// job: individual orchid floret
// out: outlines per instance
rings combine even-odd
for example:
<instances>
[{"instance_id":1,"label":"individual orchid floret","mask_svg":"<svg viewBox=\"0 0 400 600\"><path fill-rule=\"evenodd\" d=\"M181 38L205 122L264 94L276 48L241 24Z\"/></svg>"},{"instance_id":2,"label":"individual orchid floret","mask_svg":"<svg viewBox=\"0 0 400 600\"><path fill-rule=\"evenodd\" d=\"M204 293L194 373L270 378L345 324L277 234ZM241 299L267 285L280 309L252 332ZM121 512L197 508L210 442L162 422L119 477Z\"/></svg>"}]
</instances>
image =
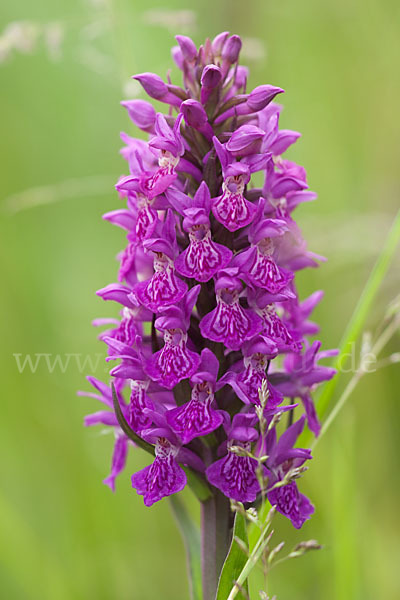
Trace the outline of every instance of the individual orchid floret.
<instances>
[{"instance_id":1,"label":"individual orchid floret","mask_svg":"<svg viewBox=\"0 0 400 600\"><path fill-rule=\"evenodd\" d=\"M222 50L225 44L225 43L229 36L229 32L225 31L226 32L222 32L215 37L212 41L212 51L215 59L221 58ZM216 60L215 62L219 62L220 61Z\"/></svg>"},{"instance_id":2,"label":"individual orchid floret","mask_svg":"<svg viewBox=\"0 0 400 600\"><path fill-rule=\"evenodd\" d=\"M319 330L319 326L315 323L309 320L308 320L315 307L317 306L324 296L324 292L319 290L310 295L310 296L301 302L299 300L297 296L290 298L288 302L283 306L285 310L284 315L285 320L290 328L303 336L309 335L307 336L315 335Z\"/></svg>"},{"instance_id":3,"label":"individual orchid floret","mask_svg":"<svg viewBox=\"0 0 400 600\"><path fill-rule=\"evenodd\" d=\"M182 490L185 486L187 482L186 474L176 459L179 449L174 443L167 438L168 432L161 429L155 430L150 430L149 435L145 436L148 441L152 440L155 444L155 459L153 463L140 471L132 475L132 487L135 488L138 494L143 496L145 506L150 506L165 497L169 496Z\"/></svg>"},{"instance_id":4,"label":"individual orchid floret","mask_svg":"<svg viewBox=\"0 0 400 600\"><path fill-rule=\"evenodd\" d=\"M292 480L284 485L276 485L283 481L290 471L303 465L306 460L312 458L309 450L293 447L304 426L305 417L303 416L286 430L277 441L275 428L271 429L267 437L265 452L268 456L267 464L270 474L268 500L282 514L290 519L295 528L299 529L315 510L308 498L299 492L296 481Z\"/></svg>"},{"instance_id":5,"label":"individual orchid floret","mask_svg":"<svg viewBox=\"0 0 400 600\"><path fill-rule=\"evenodd\" d=\"M164 345L162 349L154 354L147 362L146 369L150 377L168 389L172 389L183 379L191 377L198 368L200 361L200 355L187 348L188 332L190 321L190 316L197 299L201 286L196 286L188 292L183 300L176 306L170 306L162 311L162 315L155 320L155 327L164 333Z\"/></svg>"},{"instance_id":6,"label":"individual orchid floret","mask_svg":"<svg viewBox=\"0 0 400 600\"><path fill-rule=\"evenodd\" d=\"M129 317L136 321L151 321L152 317L152 312L139 304L138 300L132 294L132 290L127 286L120 284L109 284L109 285L97 291L96 294L104 300L107 301L113 301L121 304L129 310Z\"/></svg>"},{"instance_id":7,"label":"individual orchid floret","mask_svg":"<svg viewBox=\"0 0 400 600\"><path fill-rule=\"evenodd\" d=\"M105 331L99 335L99 339L104 341L106 337L115 339L129 346L133 345L137 337L141 332L141 326L135 316L133 311L126 307L123 307L121 314L121 320L112 320L112 323L116 325L116 327L110 330ZM98 326L110 324L110 320L104 319L97 319L92 322L93 325Z\"/></svg>"},{"instance_id":8,"label":"individual orchid floret","mask_svg":"<svg viewBox=\"0 0 400 600\"><path fill-rule=\"evenodd\" d=\"M216 65L210 64L205 67L202 72L201 79L201 102L204 106L207 103L211 95L221 82L222 78L222 72L220 68Z\"/></svg>"},{"instance_id":9,"label":"individual orchid floret","mask_svg":"<svg viewBox=\"0 0 400 600\"><path fill-rule=\"evenodd\" d=\"M234 370L229 371L221 377L218 383L218 389L227 384L231 386L240 400L246 404L260 405L259 392L264 382L267 382L268 398L266 406L266 411L274 411L283 401L283 395L270 384L266 371L270 361L278 355L278 349L274 341L259 334L249 341L244 343L242 348L244 360L235 365Z\"/></svg>"},{"instance_id":10,"label":"individual orchid floret","mask_svg":"<svg viewBox=\"0 0 400 600\"><path fill-rule=\"evenodd\" d=\"M141 347L137 350L130 346L120 342L114 338L104 338L110 349L110 355L107 360L113 360L120 359L121 363L112 369L110 373L113 377L121 378L129 382L130 391L130 395L126 419L128 423L134 432L140 434L140 432L150 426L152 421L149 417L146 411L150 410L154 410L154 403L150 396L150 392L159 391L160 388L153 383L145 372L143 365L144 362ZM138 335L136 345L141 345L141 341Z\"/></svg>"},{"instance_id":11,"label":"individual orchid floret","mask_svg":"<svg viewBox=\"0 0 400 600\"><path fill-rule=\"evenodd\" d=\"M209 349L205 348L201 354L201 360L197 372L192 375L191 380L193 385L191 399L183 405L167 412L166 417L167 421L171 428L180 438L185 445L196 437L206 435L219 427L223 421L223 417L220 411L216 410L216 404L214 395L219 366L218 360L215 356Z\"/></svg>"},{"instance_id":12,"label":"individual orchid floret","mask_svg":"<svg viewBox=\"0 0 400 600\"><path fill-rule=\"evenodd\" d=\"M278 314L275 302L283 302L283 305L289 312L290 306L289 298L282 295L273 295L261 289L247 291L249 304L262 319L264 327L261 334L275 343L279 353L288 352L299 352L302 347L301 339L303 335L295 328L291 328L289 322L287 325L284 321Z\"/></svg>"},{"instance_id":13,"label":"individual orchid floret","mask_svg":"<svg viewBox=\"0 0 400 600\"><path fill-rule=\"evenodd\" d=\"M204 471L204 463L196 454L187 448L182 447L182 442L173 432L166 422L166 412L169 406L160 407L155 411L146 411L154 425L141 433L142 439L154 446L155 458L154 462L132 476L132 485L136 490L138 494L143 495L145 505L149 506L167 496L177 493L185 487L187 480L185 472L181 465L187 466L200 472Z\"/></svg>"},{"instance_id":14,"label":"individual orchid floret","mask_svg":"<svg viewBox=\"0 0 400 600\"><path fill-rule=\"evenodd\" d=\"M162 208L158 196L151 199L139 191L137 192L129 191L127 194L127 200L128 210L121 209L107 213L102 218L129 231L128 239L135 246L140 245L144 240L152 235L158 221L158 217L156 208Z\"/></svg>"},{"instance_id":15,"label":"individual orchid floret","mask_svg":"<svg viewBox=\"0 0 400 600\"><path fill-rule=\"evenodd\" d=\"M196 59L197 55L197 49L195 44L192 39L187 36L179 35L175 36L181 50L183 57L185 61L192 62Z\"/></svg>"},{"instance_id":16,"label":"individual orchid floret","mask_svg":"<svg viewBox=\"0 0 400 600\"><path fill-rule=\"evenodd\" d=\"M160 236L145 240L143 244L145 249L154 254L154 275L148 280L137 284L134 288L134 294L142 305L155 313L159 311L160 308L169 306L181 300L187 291L187 284L177 277L175 273L174 260L177 253L176 239L174 227L174 217L171 211L168 211L167 216L163 224L154 232Z\"/></svg>"},{"instance_id":17,"label":"individual orchid floret","mask_svg":"<svg viewBox=\"0 0 400 600\"><path fill-rule=\"evenodd\" d=\"M208 281L220 270L225 268L229 263L232 257L232 252L224 246L212 241L209 216L211 203L211 199L208 187L203 181L192 199L177 190L170 190L167 197L176 210L183 216L183 229L189 233L189 246L179 256L175 261L175 268L177 272L186 277L195 279L200 282Z\"/></svg>"},{"instance_id":18,"label":"individual orchid floret","mask_svg":"<svg viewBox=\"0 0 400 600\"><path fill-rule=\"evenodd\" d=\"M168 86L157 74L147 72L131 77L140 83L148 95L152 98L171 105L179 107L182 101L180 97L170 91L171 86ZM184 94L183 89L181 94Z\"/></svg>"},{"instance_id":19,"label":"individual orchid floret","mask_svg":"<svg viewBox=\"0 0 400 600\"><path fill-rule=\"evenodd\" d=\"M304 170L299 170L300 168L296 164L293 168L294 163L285 162L281 160L276 168L271 161L267 166L265 183L262 192L263 197L273 204L273 203L286 196L287 194L304 190L308 187L307 184ZM288 168L290 164L291 168Z\"/></svg>"},{"instance_id":20,"label":"individual orchid floret","mask_svg":"<svg viewBox=\"0 0 400 600\"><path fill-rule=\"evenodd\" d=\"M250 228L249 237L253 245L246 250L236 255L232 264L240 268L244 275L245 280L252 285L266 290L272 294L277 294L287 287L290 282L293 278L293 273L278 266L274 257L274 240L285 234L287 227L285 222L277 219L262 219L264 200L260 199L257 211L257 216L252 227Z\"/></svg>"},{"instance_id":21,"label":"individual orchid floret","mask_svg":"<svg viewBox=\"0 0 400 600\"><path fill-rule=\"evenodd\" d=\"M222 195L214 199L212 211L216 219L225 226L228 230L233 232L249 224L253 219L256 211L256 207L244 197L245 186L249 182L251 171L248 165L241 162L237 162L231 153L214 137L213 139L215 148L221 163L223 175Z\"/></svg>"},{"instance_id":22,"label":"individual orchid floret","mask_svg":"<svg viewBox=\"0 0 400 600\"><path fill-rule=\"evenodd\" d=\"M260 153L265 134L261 129L254 125L243 125L234 132L226 144L226 148L233 156L238 157L249 156Z\"/></svg>"},{"instance_id":23,"label":"individual orchid floret","mask_svg":"<svg viewBox=\"0 0 400 600\"><path fill-rule=\"evenodd\" d=\"M127 109L129 116L135 125L144 131L153 134L155 130L156 112L153 106L149 102L138 99L123 101L120 104Z\"/></svg>"},{"instance_id":24,"label":"individual orchid floret","mask_svg":"<svg viewBox=\"0 0 400 600\"><path fill-rule=\"evenodd\" d=\"M217 307L209 313L204 316L200 323L200 330L203 336L211 340L223 343L228 349L237 350L242 346L243 342L251 338L261 330L262 326L261 319L250 309L246 309L241 306L239 299L243 287L239 277L238 269L228 268L220 272L215 284Z\"/></svg>"},{"instance_id":25,"label":"individual orchid floret","mask_svg":"<svg viewBox=\"0 0 400 600\"><path fill-rule=\"evenodd\" d=\"M184 147L183 140L180 133L180 125L183 117L180 113L176 119L172 129L168 124L163 114L157 113L155 124L155 131L156 135L150 140L149 146L159 151L158 163L159 167L155 172L151 172L146 169L138 152L133 153L132 156L136 161L139 173L135 173L131 160L130 165L132 175L121 178L116 185L116 189L120 192L134 192L145 198L149 201L161 194L174 182L177 176L176 169L181 157L184 153Z\"/></svg>"},{"instance_id":26,"label":"individual orchid floret","mask_svg":"<svg viewBox=\"0 0 400 600\"><path fill-rule=\"evenodd\" d=\"M223 78L227 74L230 67L238 61L239 56L242 45L242 41L238 35L233 35L227 38L222 47L221 53L222 65L221 64Z\"/></svg>"},{"instance_id":27,"label":"individual orchid floret","mask_svg":"<svg viewBox=\"0 0 400 600\"><path fill-rule=\"evenodd\" d=\"M266 108L273 100L277 95L284 92L284 90L278 87L270 85L262 85L257 87L249 94L244 96L240 103L224 112L216 118L215 122L218 124L222 123L231 117L236 117L248 115L252 115ZM264 129L263 131L264 139L266 133ZM260 120L257 115L256 119L251 120ZM260 121L264 124L264 119ZM266 139L270 139L269 134Z\"/></svg>"},{"instance_id":28,"label":"individual orchid floret","mask_svg":"<svg viewBox=\"0 0 400 600\"><path fill-rule=\"evenodd\" d=\"M192 127L204 135L209 140L211 140L213 136L213 129L209 123L205 110L200 102L192 99L182 102L180 109L185 121L188 126Z\"/></svg>"},{"instance_id":29,"label":"individual orchid floret","mask_svg":"<svg viewBox=\"0 0 400 600\"><path fill-rule=\"evenodd\" d=\"M337 355L337 350L330 350L319 353L321 342L316 340L311 346L306 349L304 353L300 354L293 353L286 356L284 364L285 371L272 376L274 383L281 393L290 398L300 398L305 408L309 428L317 436L320 430L320 426L313 401L311 395L311 390L317 385L332 378L337 371L333 368L317 365L318 360L327 357Z\"/></svg>"},{"instance_id":30,"label":"individual orchid floret","mask_svg":"<svg viewBox=\"0 0 400 600\"><path fill-rule=\"evenodd\" d=\"M250 451L252 443L256 442L258 438L258 434L254 427L257 418L249 414L237 414L233 417L232 425L227 427L227 455L213 463L207 468L206 473L207 478L210 483L221 490L224 495L234 500L241 502L251 502L255 500L260 490L260 484L256 472L258 464L256 459L246 456L239 455L231 450L234 446L241 448L245 451Z\"/></svg>"}]
</instances>

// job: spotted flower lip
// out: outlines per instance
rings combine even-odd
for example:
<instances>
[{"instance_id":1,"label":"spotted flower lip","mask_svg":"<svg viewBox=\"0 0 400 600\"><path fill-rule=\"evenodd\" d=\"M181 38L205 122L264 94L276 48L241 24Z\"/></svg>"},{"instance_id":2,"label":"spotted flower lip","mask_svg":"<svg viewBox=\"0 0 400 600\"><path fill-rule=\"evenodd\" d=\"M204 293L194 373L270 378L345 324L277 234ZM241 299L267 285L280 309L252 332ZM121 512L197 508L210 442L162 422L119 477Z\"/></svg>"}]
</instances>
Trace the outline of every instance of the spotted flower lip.
<instances>
[{"instance_id":1,"label":"spotted flower lip","mask_svg":"<svg viewBox=\"0 0 400 600\"><path fill-rule=\"evenodd\" d=\"M184 217L182 224L184 230L189 233L189 246L175 261L175 269L182 275L189 278L193 278L201 282L209 281L218 271L225 268L231 260L233 254L229 249L222 245L214 242L211 237L211 233L209 215L211 203L210 191L203 181L193 199L179 192L167 193L167 197L176 210Z\"/></svg>"},{"instance_id":2,"label":"spotted flower lip","mask_svg":"<svg viewBox=\"0 0 400 600\"><path fill-rule=\"evenodd\" d=\"M185 445L196 437L208 434L217 429L223 422L223 416L221 411L216 410L216 403L214 395L219 364L218 360L215 356L209 349L205 348L201 353L200 362L198 369L191 377L191 381L193 385L191 399L183 405L166 412L166 418L168 423L171 428L180 438Z\"/></svg>"},{"instance_id":3,"label":"spotted flower lip","mask_svg":"<svg viewBox=\"0 0 400 600\"><path fill-rule=\"evenodd\" d=\"M183 469L179 465L176 460L177 449L166 438L159 436L155 446L156 455L153 464L132 475L132 486L136 489L137 493L143 496L145 505L150 506L165 497L178 492L184 488L187 482L186 475Z\"/></svg>"},{"instance_id":4,"label":"spotted flower lip","mask_svg":"<svg viewBox=\"0 0 400 600\"><path fill-rule=\"evenodd\" d=\"M164 333L164 345L162 349L157 352L147 361L146 370L150 377L168 389L172 389L182 380L191 377L196 371L200 362L200 355L187 348L187 332L189 325L189 319L200 290L198 285L191 289L181 303L176 307L172 306L164 310L162 316L158 317L155 322L155 327Z\"/></svg>"},{"instance_id":5,"label":"spotted flower lip","mask_svg":"<svg viewBox=\"0 0 400 600\"><path fill-rule=\"evenodd\" d=\"M309 250L295 219L296 208L317 198L309 189L305 168L286 158L286 151L300 139L300 132L279 127L282 107L274 101L285 90L269 83L247 90L250 69L239 63L242 40L226 31L200 45L185 35L178 35L171 55L182 75L182 86L149 71L133 76L150 98L164 105L165 115L144 98L126 99L121 102L131 120L149 139L137 139L121 132L121 155L128 165L116 183L117 203L102 218L124 231L125 247L116 257L119 265L117 281L97 290L98 297L116 304L116 316L93 321L101 330L99 338L106 347L106 360L115 390L113 397L110 385L88 378L95 391L79 393L102 402L105 408L87 416L84 424L110 427L116 439L110 472L103 482L114 491L116 478L123 471L130 446L143 447L155 455L153 462L132 476L132 485L148 507L195 482L215 498L225 496L239 502L252 503L261 499L259 457L263 455L265 490L270 502L298 528L315 510L290 477L290 471L311 458L310 450L295 447L305 423L316 436L320 428L312 397L314 387L334 376L334 370L318 363L335 351L320 352L320 342L308 340L319 331L310 314L323 296L321 291L301 300L296 284L298 270L317 266L325 259ZM276 428L277 415L286 412L297 420L282 433L283 427Z\"/></svg>"},{"instance_id":6,"label":"spotted flower lip","mask_svg":"<svg viewBox=\"0 0 400 600\"><path fill-rule=\"evenodd\" d=\"M243 342L253 337L261 328L261 319L250 309L246 309L241 306L239 302L239 292L242 288L241 282L237 275L237 269L225 269L220 275L215 283L215 287L217 300L217 307L212 311L203 317L200 323L200 331L204 337L217 342L223 342L226 347L232 350L238 350Z\"/></svg>"},{"instance_id":7,"label":"spotted flower lip","mask_svg":"<svg viewBox=\"0 0 400 600\"><path fill-rule=\"evenodd\" d=\"M258 439L258 435L254 428L255 421L252 415L237 414L233 417L231 426L227 428L227 434L228 440L226 456L218 460L209 466L206 471L207 477L211 484L220 489L224 495L237 501L244 502L251 502L255 500L260 490L260 486L256 471L258 465L257 460L246 456L239 456L231 451L232 446L238 446L248 450L251 444Z\"/></svg>"}]
</instances>

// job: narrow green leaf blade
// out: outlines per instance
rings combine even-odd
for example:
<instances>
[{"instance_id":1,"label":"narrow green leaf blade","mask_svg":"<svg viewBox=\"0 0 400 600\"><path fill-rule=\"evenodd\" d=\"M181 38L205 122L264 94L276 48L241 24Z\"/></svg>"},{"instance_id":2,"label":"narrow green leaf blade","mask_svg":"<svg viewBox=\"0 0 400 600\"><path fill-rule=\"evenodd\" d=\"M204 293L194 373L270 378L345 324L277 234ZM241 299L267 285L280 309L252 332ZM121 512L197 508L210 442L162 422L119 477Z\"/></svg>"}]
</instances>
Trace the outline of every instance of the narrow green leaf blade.
<instances>
[{"instance_id":1,"label":"narrow green leaf blade","mask_svg":"<svg viewBox=\"0 0 400 600\"><path fill-rule=\"evenodd\" d=\"M202 584L201 561L201 548L200 533L198 528L187 512L185 507L178 495L172 495L169 500L172 511L182 536L186 550L187 562L191 596L192 600L202 600Z\"/></svg>"},{"instance_id":2,"label":"narrow green leaf blade","mask_svg":"<svg viewBox=\"0 0 400 600\"><path fill-rule=\"evenodd\" d=\"M216 600L226 600L235 582L238 578L244 567L248 558L245 553L236 540L237 538L243 541L248 549L248 543L246 523L245 518L241 513L237 512L235 518L232 541L229 552L226 559L220 576ZM243 583L243 587L248 594L248 585L247 580ZM241 600L245 600L244 595L239 592L236 597Z\"/></svg>"}]
</instances>

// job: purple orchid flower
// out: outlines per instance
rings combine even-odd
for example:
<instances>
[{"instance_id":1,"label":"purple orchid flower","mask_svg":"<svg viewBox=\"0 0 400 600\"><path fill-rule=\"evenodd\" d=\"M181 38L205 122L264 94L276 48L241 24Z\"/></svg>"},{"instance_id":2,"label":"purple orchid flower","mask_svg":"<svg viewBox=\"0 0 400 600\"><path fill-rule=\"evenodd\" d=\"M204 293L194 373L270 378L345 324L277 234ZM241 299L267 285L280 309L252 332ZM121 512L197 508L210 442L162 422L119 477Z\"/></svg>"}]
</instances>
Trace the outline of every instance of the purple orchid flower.
<instances>
[{"instance_id":1,"label":"purple orchid flower","mask_svg":"<svg viewBox=\"0 0 400 600\"><path fill-rule=\"evenodd\" d=\"M224 145L219 142L218 138L214 137L213 140L215 148L221 164L223 176L222 194L213 200L212 211L216 219L230 231L233 232L244 227L253 221L256 211L256 207L245 198L244 192L246 184L250 181L251 173L259 170L263 168L269 160L269 155L260 155L256 154L247 160L237 161L233 154Z\"/></svg>"},{"instance_id":2,"label":"purple orchid flower","mask_svg":"<svg viewBox=\"0 0 400 600\"><path fill-rule=\"evenodd\" d=\"M158 430L153 430L147 438L155 441L155 459L153 463L140 471L132 475L132 487L135 488L138 494L143 496L145 506L150 506L163 498L183 490L187 482L186 474L176 459L179 448L172 443L162 429Z\"/></svg>"},{"instance_id":3,"label":"purple orchid flower","mask_svg":"<svg viewBox=\"0 0 400 600\"><path fill-rule=\"evenodd\" d=\"M189 278L193 278L201 282L209 281L218 271L225 268L229 263L232 257L232 252L224 246L212 241L209 216L211 204L210 192L206 183L202 182L193 199L176 190L171 190L166 194L170 203L183 217L183 229L189 233L189 247L175 260L175 269L182 275Z\"/></svg>"},{"instance_id":4,"label":"purple orchid flower","mask_svg":"<svg viewBox=\"0 0 400 600\"><path fill-rule=\"evenodd\" d=\"M233 417L231 426L226 426L227 440L227 452L226 456L211 464L206 470L206 475L209 482L216 487L221 490L224 495L237 501L244 502L251 502L255 500L260 490L260 484L256 472L258 464L256 459L246 456L240 456L230 450L233 446L237 446L249 451L252 443L257 441L258 434L254 427L256 419L253 415L247 414L237 414Z\"/></svg>"},{"instance_id":5,"label":"purple orchid flower","mask_svg":"<svg viewBox=\"0 0 400 600\"><path fill-rule=\"evenodd\" d=\"M158 227L154 233L157 237L149 238L142 243L146 251L154 253L154 273L150 279L146 281L137 283L134 287L134 295L142 305L155 313L162 307L167 307L181 300L187 291L187 284L177 277L175 273L174 260L177 254L177 247L174 230L174 217L171 211L168 211L166 219L162 224L159 222Z\"/></svg>"},{"instance_id":6,"label":"purple orchid flower","mask_svg":"<svg viewBox=\"0 0 400 600\"><path fill-rule=\"evenodd\" d=\"M249 230L249 239L252 243L250 248L236 255L232 264L240 268L244 274L245 280L249 284L266 290L272 294L277 294L287 287L290 282L293 278L293 273L278 266L274 257L274 240L285 234L287 227L285 222L277 219L262 219L264 209L265 201L261 198L257 210L257 217Z\"/></svg>"},{"instance_id":7,"label":"purple orchid flower","mask_svg":"<svg viewBox=\"0 0 400 600\"><path fill-rule=\"evenodd\" d=\"M293 447L304 426L305 417L303 416L287 429L277 441L275 428L272 428L267 437L263 451L268 455L267 466L270 475L269 482L269 486L270 490L267 495L270 502L280 513L290 519L295 528L300 528L306 520L310 518L311 514L314 512L314 508L306 496L300 493L295 481L291 481L285 485L275 487L273 486L282 481L290 469L299 467L303 465L305 461L312 458L310 450Z\"/></svg>"},{"instance_id":8,"label":"purple orchid flower","mask_svg":"<svg viewBox=\"0 0 400 600\"><path fill-rule=\"evenodd\" d=\"M183 490L187 482L186 474L181 465L189 466L200 472L204 471L204 462L187 448L183 448L181 440L177 437L168 425L166 418L166 410L160 405L157 410L146 411L155 427L141 432L142 438L155 446L155 458L152 464L132 475L132 485L139 495L143 495L145 505L150 506L163 498Z\"/></svg>"},{"instance_id":9,"label":"purple orchid flower","mask_svg":"<svg viewBox=\"0 0 400 600\"><path fill-rule=\"evenodd\" d=\"M247 93L248 68L239 64L240 37L224 32L198 46L188 36L178 35L172 55L183 77L182 87L149 72L135 76L149 96L168 106L163 115L145 100L135 99L121 102L134 124L147 134L148 140L134 138L123 132L121 154L129 168L116 184L120 204L103 217L126 232L125 248L117 256L119 263L118 281L98 290L99 297L119 305L119 314L93 323L106 329L98 336L107 346L106 362L115 361L111 369L116 397L108 386L90 378L97 392L86 394L101 400L107 409L86 417L86 425L101 424L112 427L116 440L110 476L104 482L114 490L116 477L124 468L129 446L142 447L155 455L154 462L132 476L132 484L148 506L183 489L187 481L216 507L218 502L228 504L223 496L249 504L267 492L270 502L299 528L314 510L298 489L291 472L310 458L310 451L294 447L306 419L311 430L318 435L319 425L311 396L315 386L331 378L335 370L318 365L318 359L333 355L334 351L320 352L320 343L308 341L319 329L309 316L323 294L319 291L302 301L296 286L297 271L316 266L325 259L310 251L294 218L296 207L317 197L309 190L305 168L286 158L285 152L301 137L297 131L280 128L281 107L273 101L283 90L275 85L260 85ZM278 437L276 423L281 413L297 408L306 414ZM261 172L263 187L254 187L255 173ZM262 473L269 484L261 491ZM263 455L264 468L254 457ZM300 405L284 401L300 398ZM261 387L268 397L260 396Z\"/></svg>"},{"instance_id":10,"label":"purple orchid flower","mask_svg":"<svg viewBox=\"0 0 400 600\"><path fill-rule=\"evenodd\" d=\"M272 376L275 384L278 390L287 397L292 398L300 398L304 406L307 416L308 426L315 435L319 435L320 427L313 401L311 395L311 390L321 383L329 380L335 375L336 370L332 368L318 365L318 360L336 355L338 351L334 350L319 352L321 341L315 341L301 354L289 354L285 359L284 366L285 372L281 373L277 373Z\"/></svg>"},{"instance_id":11,"label":"purple orchid flower","mask_svg":"<svg viewBox=\"0 0 400 600\"><path fill-rule=\"evenodd\" d=\"M219 362L215 356L209 349L205 348L202 352L198 371L192 375L191 380L193 385L191 398L189 402L180 407L175 408L167 412L166 417L167 421L171 428L180 438L185 445L196 437L206 435L219 427L223 421L222 413L215 409L216 405L214 393L216 389L216 382L218 374Z\"/></svg>"},{"instance_id":12,"label":"purple orchid flower","mask_svg":"<svg viewBox=\"0 0 400 600\"><path fill-rule=\"evenodd\" d=\"M266 372L268 366L268 362L275 358L278 353L278 349L275 343L271 340L261 335L253 337L250 341L244 343L242 349L244 359L235 365L235 369L226 373L218 382L218 389L227 384L231 386L240 400L246 404L252 404L257 405L260 403L259 396L259 392L264 381L267 381L268 397L266 408L266 412L274 411L278 405L283 402L283 395L270 384Z\"/></svg>"},{"instance_id":13,"label":"purple orchid flower","mask_svg":"<svg viewBox=\"0 0 400 600\"><path fill-rule=\"evenodd\" d=\"M197 369L200 363L200 356L187 347L187 332L189 327L191 314L200 290L200 285L191 289L177 306L171 306L162 311L162 315L155 320L155 327L164 333L164 347L153 355L147 362L146 369L150 377L168 389L172 389L183 379L191 377Z\"/></svg>"},{"instance_id":14,"label":"purple orchid flower","mask_svg":"<svg viewBox=\"0 0 400 600\"><path fill-rule=\"evenodd\" d=\"M239 301L240 293L242 290L242 284L239 278L237 269L226 269L220 272L215 284L217 307L209 313L203 317L200 323L200 330L203 336L208 339L224 343L226 347L232 350L238 350L245 340L250 339L261 330L262 325L261 320L251 309L246 309L242 307Z\"/></svg>"}]
</instances>

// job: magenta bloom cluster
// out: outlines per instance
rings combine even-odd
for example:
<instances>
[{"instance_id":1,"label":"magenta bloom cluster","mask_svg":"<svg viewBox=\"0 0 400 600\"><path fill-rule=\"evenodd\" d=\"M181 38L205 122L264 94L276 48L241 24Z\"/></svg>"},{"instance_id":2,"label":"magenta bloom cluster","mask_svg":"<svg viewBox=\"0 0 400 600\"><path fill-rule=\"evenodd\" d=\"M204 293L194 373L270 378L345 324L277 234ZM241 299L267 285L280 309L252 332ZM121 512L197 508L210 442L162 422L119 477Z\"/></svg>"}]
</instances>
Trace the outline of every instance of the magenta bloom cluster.
<instances>
[{"instance_id":1,"label":"magenta bloom cluster","mask_svg":"<svg viewBox=\"0 0 400 600\"><path fill-rule=\"evenodd\" d=\"M122 102L134 124L148 135L148 142L122 133L127 173L115 185L123 206L103 216L106 220L126 231L127 246L119 256L118 281L96 292L102 299L119 304L120 318L95 322L112 326L100 336L108 348L107 360L115 363L110 372L123 416L133 432L155 449L154 462L132 476L132 484L147 506L184 488L187 482L185 467L195 471L214 492L244 503L255 502L261 491L256 456L268 456L263 465L269 501L298 528L313 511L313 505L299 491L295 480L278 487L290 469L301 466L312 457L309 450L294 447L305 423L318 436L319 426L312 398L314 387L333 376L334 370L317 364L320 358L331 355L332 351L320 352L320 342L307 339L319 330L308 318L323 294L319 291L300 301L294 280L297 270L317 266L320 257L310 252L292 215L298 204L316 199L309 189L304 168L282 157L287 149L299 139L299 132L279 128L281 106L274 101L283 89L264 84L247 93L248 68L239 65L240 37L224 32L198 48L189 37L179 36L171 55L184 76L182 88L149 72L134 76L150 97L164 105L166 113L157 112L150 102L138 99ZM122 430L114 412L111 385L89 378L97 392L91 394L109 407L86 418L86 425L103 424L114 428L116 438L111 474L104 482L114 490L116 476L124 469L130 439ZM267 384L268 399L263 412L266 428L260 432L259 389ZM288 426L275 425L274 415L288 411ZM296 406L296 414L305 413L291 423ZM261 188L252 182L256 176Z\"/></svg>"}]
</instances>

